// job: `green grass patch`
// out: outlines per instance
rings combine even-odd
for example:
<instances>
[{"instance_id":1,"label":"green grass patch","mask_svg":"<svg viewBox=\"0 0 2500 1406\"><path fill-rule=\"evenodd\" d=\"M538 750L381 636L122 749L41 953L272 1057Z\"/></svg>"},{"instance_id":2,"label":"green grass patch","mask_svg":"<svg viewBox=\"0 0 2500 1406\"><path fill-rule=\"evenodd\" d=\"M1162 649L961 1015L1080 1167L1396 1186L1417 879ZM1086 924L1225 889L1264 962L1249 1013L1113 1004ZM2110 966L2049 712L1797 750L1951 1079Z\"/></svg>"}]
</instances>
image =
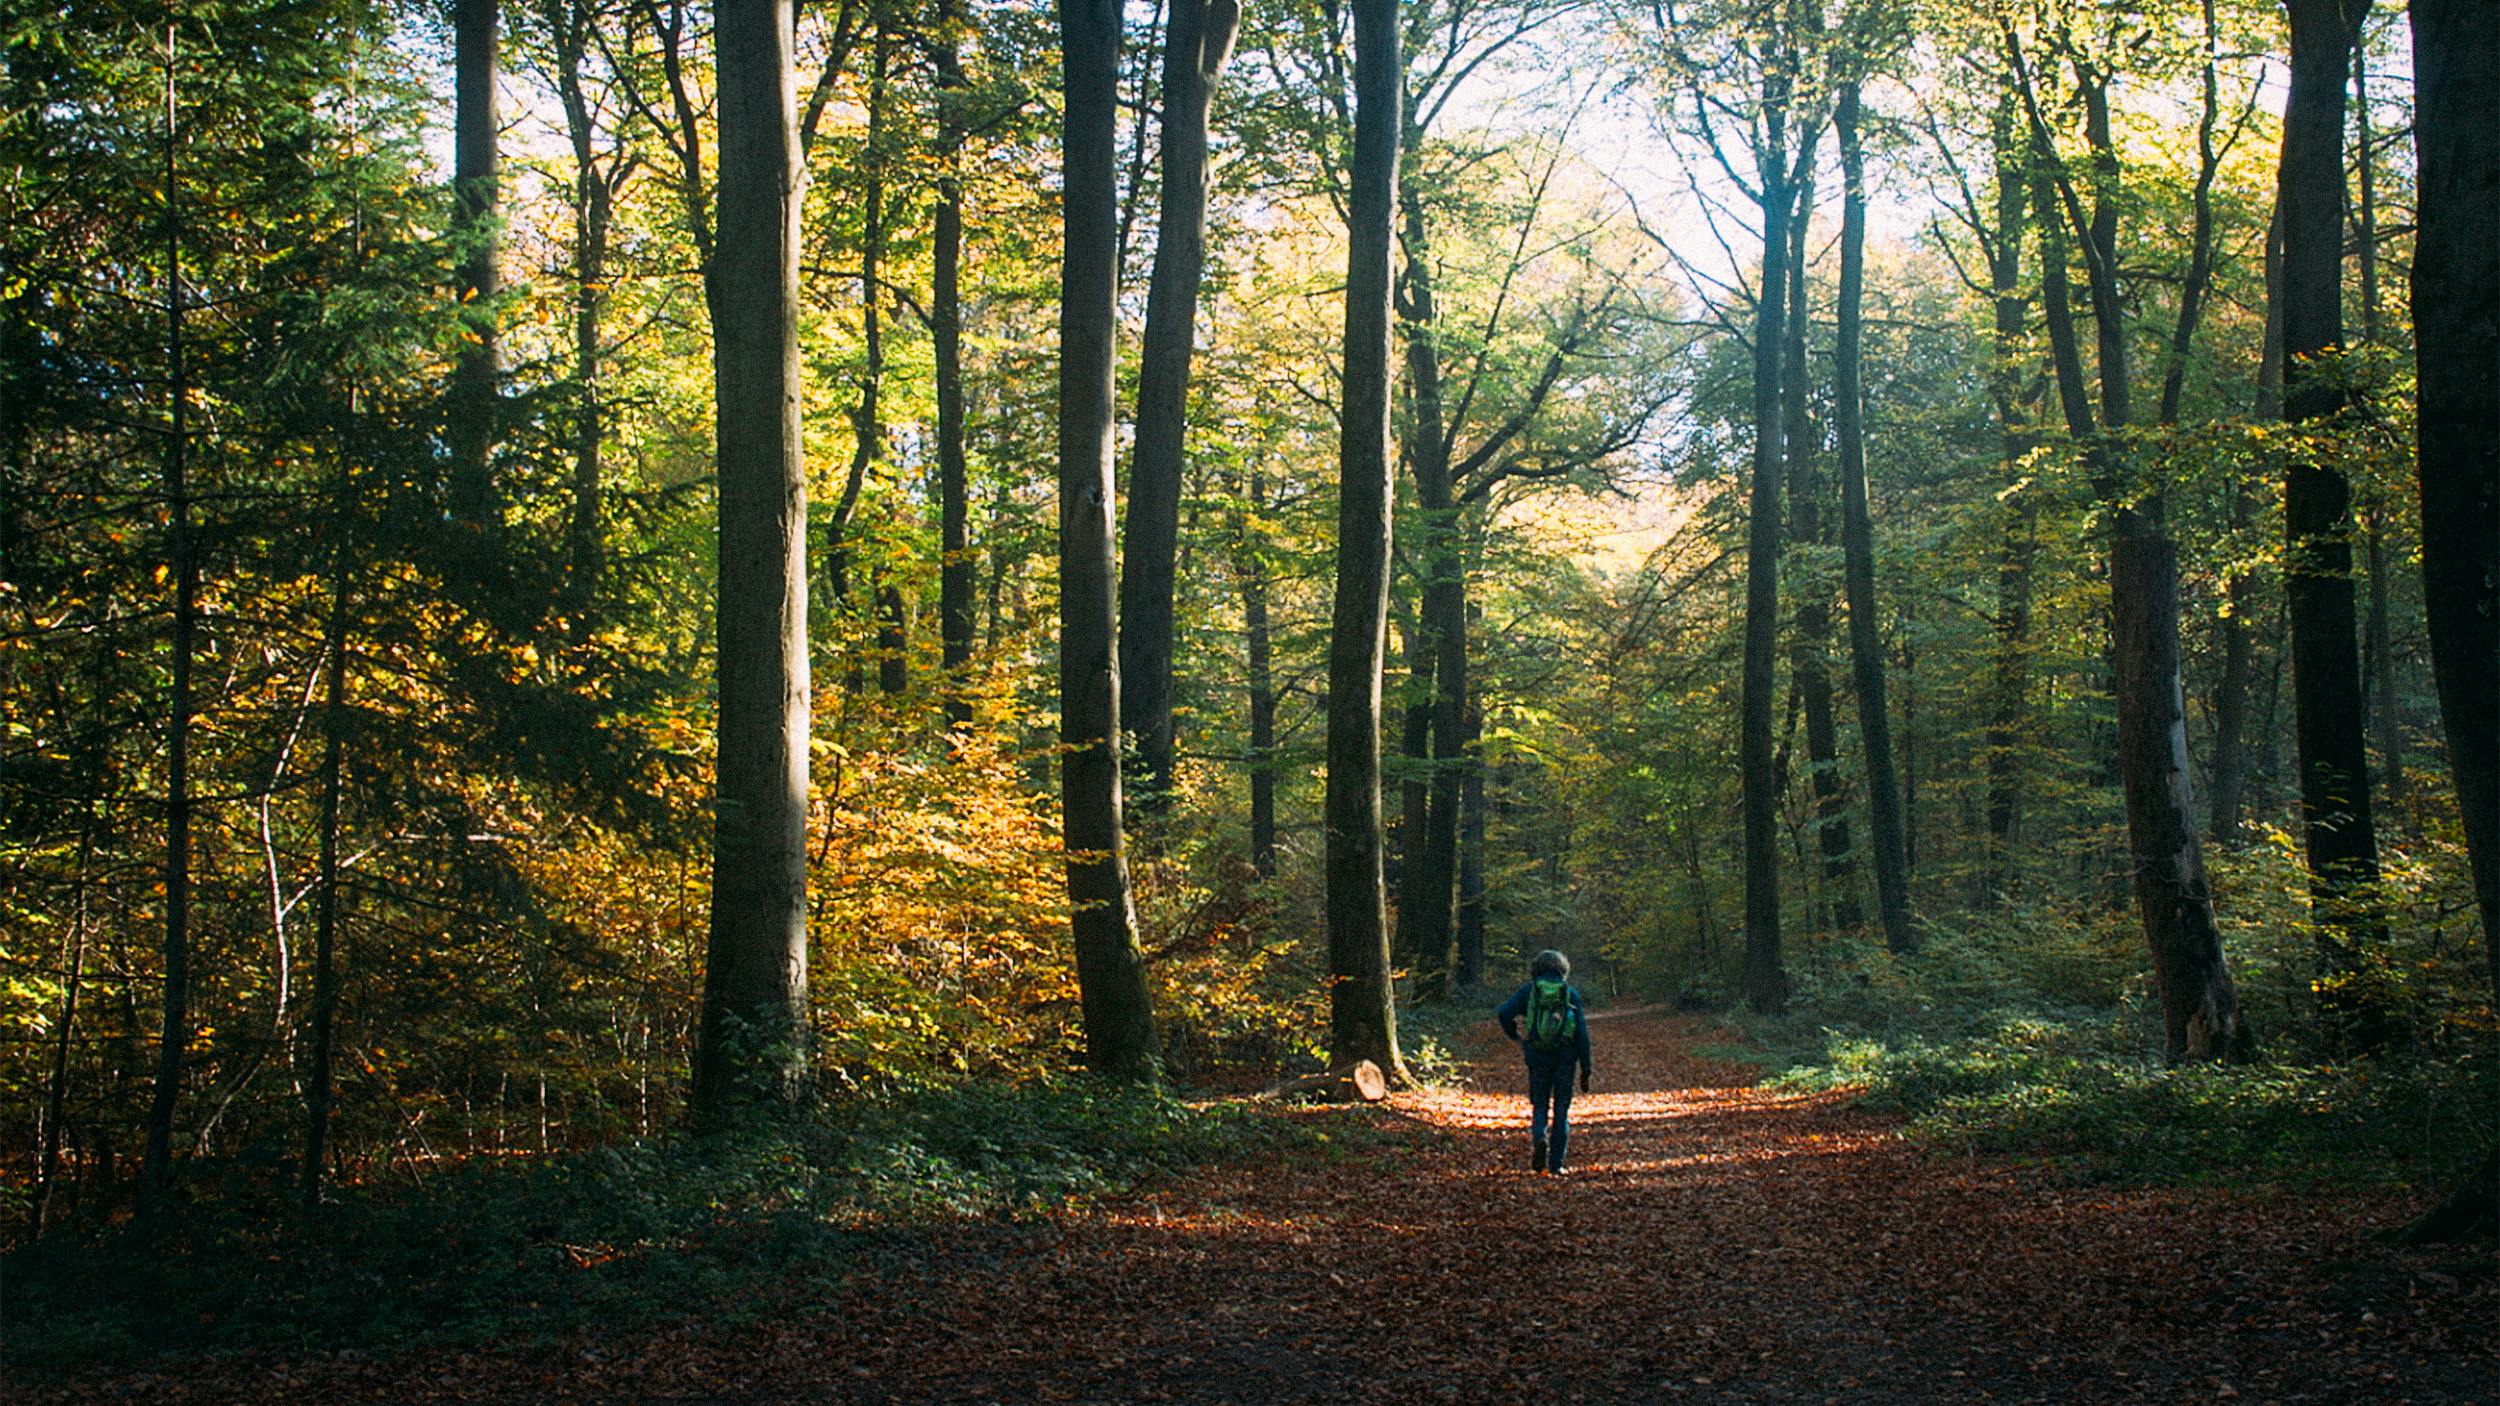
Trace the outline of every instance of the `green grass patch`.
<instances>
[{"instance_id":1,"label":"green grass patch","mask_svg":"<svg viewBox=\"0 0 2500 1406\"><path fill-rule=\"evenodd\" d=\"M1341 1156L1371 1135L1352 1114L1292 1114L1245 1102L1192 1103L1167 1093L1058 1078L1021 1084L955 1083L905 1088L738 1139L657 1140L544 1158L476 1159L423 1177L344 1188L315 1214L295 1209L272 1168L226 1167L183 1184L185 1204L156 1225L72 1222L8 1256L9 1366L38 1375L140 1365L153 1356L260 1350L370 1350L541 1337L591 1324L628 1325L699 1313L716 1318L765 1311L788 1291L840 1277L865 1256L910 1256L913 1228L972 1216L1009 1224L1203 1163L1259 1156Z\"/></svg>"}]
</instances>

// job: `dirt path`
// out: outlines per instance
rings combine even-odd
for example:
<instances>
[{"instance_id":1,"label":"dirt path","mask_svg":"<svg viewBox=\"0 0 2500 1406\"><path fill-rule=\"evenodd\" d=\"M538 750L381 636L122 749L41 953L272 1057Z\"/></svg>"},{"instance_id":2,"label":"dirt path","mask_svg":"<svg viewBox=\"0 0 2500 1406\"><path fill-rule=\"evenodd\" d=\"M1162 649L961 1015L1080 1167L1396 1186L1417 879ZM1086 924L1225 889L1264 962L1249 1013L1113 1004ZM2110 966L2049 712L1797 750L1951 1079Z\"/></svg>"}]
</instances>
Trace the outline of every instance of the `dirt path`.
<instances>
[{"instance_id":1,"label":"dirt path","mask_svg":"<svg viewBox=\"0 0 2500 1406\"><path fill-rule=\"evenodd\" d=\"M1486 1030L1471 1049L1471 1091L1427 1091L1394 1100L1402 1135L1343 1160L1211 1171L1058 1223L1050 1233L971 1230L946 1238L933 1259L863 1269L818 1311L738 1326L699 1324L591 1347L247 1374L249 1380L166 1382L166 1399L768 1402L1663 1402L2500 1402L2492 1329L2500 1296L2489 1261L2377 1249L2361 1229L2394 1211L2341 1199L2061 1187L2048 1172L1924 1155L1839 1097L1774 1095L1749 1088L1746 1072L1689 1053L1702 1030L1689 1019L1632 1010L1595 1019L1599 1090L1575 1107L1572 1175L1557 1180L1528 1173L1516 1055Z\"/></svg>"}]
</instances>

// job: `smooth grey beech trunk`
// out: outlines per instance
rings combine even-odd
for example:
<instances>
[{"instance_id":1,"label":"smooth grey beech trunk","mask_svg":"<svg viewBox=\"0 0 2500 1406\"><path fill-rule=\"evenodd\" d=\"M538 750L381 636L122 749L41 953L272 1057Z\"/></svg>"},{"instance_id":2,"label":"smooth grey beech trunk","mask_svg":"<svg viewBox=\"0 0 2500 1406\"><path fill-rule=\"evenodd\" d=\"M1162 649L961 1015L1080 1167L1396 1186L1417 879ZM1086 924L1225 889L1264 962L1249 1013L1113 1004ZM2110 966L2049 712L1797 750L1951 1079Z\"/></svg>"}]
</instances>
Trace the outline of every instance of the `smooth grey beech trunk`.
<instances>
[{"instance_id":1,"label":"smooth grey beech trunk","mask_svg":"<svg viewBox=\"0 0 2500 1406\"><path fill-rule=\"evenodd\" d=\"M1354 0L1356 129L1349 183L1349 248L1343 364L1338 555L1331 633L1324 812L1332 1067L1372 1060L1397 1084L1407 1080L1397 1042L1383 873L1380 780L1381 704L1393 503L1390 454L1391 250L1403 110L1398 0Z\"/></svg>"},{"instance_id":2,"label":"smooth grey beech trunk","mask_svg":"<svg viewBox=\"0 0 2500 1406\"><path fill-rule=\"evenodd\" d=\"M1117 0L1060 0L1064 81L1064 228L1060 319L1059 454L1060 689L1064 833L1073 936L1089 1067L1117 1078L1151 1079L1159 1070L1159 1048L1136 928L1126 863L1120 750L1120 684L1114 616L1113 433L1118 247L1116 157L1120 12Z\"/></svg>"},{"instance_id":3,"label":"smooth grey beech trunk","mask_svg":"<svg viewBox=\"0 0 2500 1406\"><path fill-rule=\"evenodd\" d=\"M725 0L716 16L719 176L714 253L705 274L713 332L718 455L717 768L710 933L691 1099L697 1125L722 1126L742 1107L794 1100L804 1091L809 1052L805 891L810 681L807 648L806 515L796 326L801 172L792 107L792 12L790 0Z\"/></svg>"},{"instance_id":4,"label":"smooth grey beech trunk","mask_svg":"<svg viewBox=\"0 0 2500 1406\"><path fill-rule=\"evenodd\" d=\"M1786 175L1788 81L1775 68L1764 97L1767 133L1758 203L1762 243L1753 344L1753 449L1748 512L1746 606L1741 683L1740 767L1745 898L1743 987L1748 1004L1759 1013L1784 1010L1789 986L1783 962L1778 857L1778 782L1772 714L1776 683L1782 478L1785 465L1782 381L1791 190Z\"/></svg>"},{"instance_id":5,"label":"smooth grey beech trunk","mask_svg":"<svg viewBox=\"0 0 2500 1406\"><path fill-rule=\"evenodd\" d=\"M1239 15L1237 0L1172 0L1165 38L1162 91L1160 210L1140 361L1119 615L1123 723L1137 744L1139 811L1160 813L1168 802L1174 767L1174 599L1180 504L1184 483L1187 399L1205 257L1204 231L1208 193L1208 124L1216 83L1230 53Z\"/></svg>"}]
</instances>

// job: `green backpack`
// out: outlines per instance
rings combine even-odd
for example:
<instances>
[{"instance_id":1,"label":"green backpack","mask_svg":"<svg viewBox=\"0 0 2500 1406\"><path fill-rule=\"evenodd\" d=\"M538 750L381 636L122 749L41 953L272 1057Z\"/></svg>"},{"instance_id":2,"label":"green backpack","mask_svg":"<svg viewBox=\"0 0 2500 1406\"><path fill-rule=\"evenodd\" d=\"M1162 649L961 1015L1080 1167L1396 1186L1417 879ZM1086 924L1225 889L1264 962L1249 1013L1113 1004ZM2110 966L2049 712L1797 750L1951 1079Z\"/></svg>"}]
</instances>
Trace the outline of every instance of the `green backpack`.
<instances>
[{"instance_id":1,"label":"green backpack","mask_svg":"<svg viewBox=\"0 0 2500 1406\"><path fill-rule=\"evenodd\" d=\"M1559 1051L1575 1047L1581 1016L1564 981L1539 979L1533 983L1526 1009L1524 1043L1528 1049L1544 1052Z\"/></svg>"}]
</instances>

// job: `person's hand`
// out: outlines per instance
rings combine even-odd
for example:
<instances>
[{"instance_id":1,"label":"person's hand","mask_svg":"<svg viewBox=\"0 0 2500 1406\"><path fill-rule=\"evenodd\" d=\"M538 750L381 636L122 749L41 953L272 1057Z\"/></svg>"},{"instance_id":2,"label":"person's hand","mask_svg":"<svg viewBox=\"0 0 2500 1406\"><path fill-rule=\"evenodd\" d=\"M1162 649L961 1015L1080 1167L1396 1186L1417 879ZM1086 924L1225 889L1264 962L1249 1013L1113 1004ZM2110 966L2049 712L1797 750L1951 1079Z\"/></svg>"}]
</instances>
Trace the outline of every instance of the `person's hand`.
<instances>
[{"instance_id":1,"label":"person's hand","mask_svg":"<svg viewBox=\"0 0 2500 1406\"><path fill-rule=\"evenodd\" d=\"M1579 1083L1579 1091L1583 1094L1589 1093L1590 1083L1590 1076L1588 1071L1584 1069L1580 1072Z\"/></svg>"}]
</instances>

